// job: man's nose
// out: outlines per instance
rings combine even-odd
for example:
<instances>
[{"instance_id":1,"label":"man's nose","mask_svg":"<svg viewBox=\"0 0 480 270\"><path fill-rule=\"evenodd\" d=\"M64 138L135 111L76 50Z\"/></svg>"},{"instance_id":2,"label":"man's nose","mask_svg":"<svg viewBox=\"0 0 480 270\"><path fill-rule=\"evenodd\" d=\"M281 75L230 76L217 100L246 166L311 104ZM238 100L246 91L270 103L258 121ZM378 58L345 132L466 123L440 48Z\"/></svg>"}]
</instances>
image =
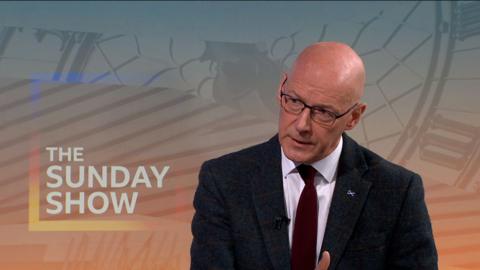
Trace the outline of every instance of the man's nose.
<instances>
[{"instance_id":1,"label":"man's nose","mask_svg":"<svg viewBox=\"0 0 480 270\"><path fill-rule=\"evenodd\" d=\"M298 115L298 118L296 122L296 127L299 132L307 132L311 130L311 124L310 109L308 108L304 108L302 112Z\"/></svg>"}]
</instances>

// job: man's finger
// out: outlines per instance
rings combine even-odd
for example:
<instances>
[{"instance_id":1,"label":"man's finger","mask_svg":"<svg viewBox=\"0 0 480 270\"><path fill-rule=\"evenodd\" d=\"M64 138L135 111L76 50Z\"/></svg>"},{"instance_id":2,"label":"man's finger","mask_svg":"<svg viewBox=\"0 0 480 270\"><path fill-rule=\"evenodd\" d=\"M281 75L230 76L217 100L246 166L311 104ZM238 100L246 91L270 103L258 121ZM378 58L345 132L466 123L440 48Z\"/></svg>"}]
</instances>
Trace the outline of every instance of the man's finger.
<instances>
[{"instance_id":1,"label":"man's finger","mask_svg":"<svg viewBox=\"0 0 480 270\"><path fill-rule=\"evenodd\" d=\"M315 270L328 270L328 269L330 262L330 256L328 251L323 251L321 259Z\"/></svg>"}]
</instances>

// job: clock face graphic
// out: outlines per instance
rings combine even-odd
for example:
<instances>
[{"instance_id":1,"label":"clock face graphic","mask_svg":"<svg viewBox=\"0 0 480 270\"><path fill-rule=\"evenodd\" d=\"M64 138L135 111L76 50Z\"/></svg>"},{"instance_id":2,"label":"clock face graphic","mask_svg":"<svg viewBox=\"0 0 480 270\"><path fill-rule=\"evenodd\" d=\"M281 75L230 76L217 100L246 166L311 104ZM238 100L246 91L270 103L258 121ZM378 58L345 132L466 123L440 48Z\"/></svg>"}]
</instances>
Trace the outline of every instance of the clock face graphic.
<instances>
[{"instance_id":1,"label":"clock face graphic","mask_svg":"<svg viewBox=\"0 0 480 270\"><path fill-rule=\"evenodd\" d=\"M390 34L384 40L376 39L381 45L360 52L367 64L367 93L366 102L371 104L361 124L360 132L355 133L355 137L365 145L380 153L389 159L404 165L440 182L467 190L474 190L479 187L475 181L478 177L478 149L479 131L478 110L476 104L467 101L470 97L474 98L475 81L479 78L474 59L478 59L478 13L479 3L443 2L428 3L422 2L411 3L401 20L392 25ZM423 27L418 27L416 13L420 13L425 4L429 6L430 14L423 14ZM364 23L363 31L377 22L381 23L382 18L378 16ZM368 68L377 66L382 70L368 76ZM396 48L400 43L404 52Z\"/></svg>"},{"instance_id":2,"label":"clock face graphic","mask_svg":"<svg viewBox=\"0 0 480 270\"><path fill-rule=\"evenodd\" d=\"M272 40L267 48L248 43L208 42L200 61L209 61L214 71L208 79L212 81L210 95L203 95L200 87L199 94L244 113L258 116L262 119L274 119L278 109L275 98L280 72L287 69L307 38L321 40L340 40L352 45L366 62L367 78L365 101L369 107L358 128L351 133L355 139L388 159L420 172L427 177L448 185L471 191L477 189L479 185L475 181L478 170L478 110L474 101L475 81L479 78L475 62L478 57L478 2L413 2L400 4L378 4L361 8L363 4L353 7L360 9L359 14L348 19L341 16L318 25L318 32L310 33L294 32Z\"/></svg>"},{"instance_id":3,"label":"clock face graphic","mask_svg":"<svg viewBox=\"0 0 480 270\"><path fill-rule=\"evenodd\" d=\"M460 95L467 99L472 96L473 91L476 87L474 82L479 80L478 72L471 65L473 61L465 61L470 57L476 58L478 54L478 20L479 8L478 3L462 3L451 2L443 12L442 23L451 22L449 31L441 35L442 40L435 50L444 52L444 56L438 60L437 71L438 75L432 78L429 82L432 94L425 93L419 103L428 102L428 106L424 106L425 110L423 119L418 124L418 132L410 138L406 133L400 142L406 147L404 153L397 156L400 163L420 163L420 160L437 165L432 167L431 172L436 172L433 177L445 183L464 189L473 191L478 190L478 175L479 153L478 148L480 125L478 118L478 106L454 97ZM442 10L439 6L436 16L440 17ZM417 116L422 113L419 108Z\"/></svg>"},{"instance_id":4,"label":"clock face graphic","mask_svg":"<svg viewBox=\"0 0 480 270\"><path fill-rule=\"evenodd\" d=\"M13 183L28 177L30 146L61 145L83 145L96 162L125 162L137 164L145 161L171 164L171 181L166 181L164 191L150 194L141 202L148 216L182 223L187 231L172 229L163 247L178 242L179 249L188 250L188 227L193 211L191 203L196 186L198 169L203 161L265 140L277 132L278 105L276 99L281 73L288 70L296 56L304 47L314 42L335 40L347 43L359 53L366 65L367 79L363 101L369 106L359 125L349 134L360 143L391 161L398 163L422 175L442 258L447 264L480 267L480 260L474 256L480 247L478 220L480 151L479 83L480 79L480 2L455 1L358 2L278 3L271 5L264 3L201 3L210 13L197 15L213 21L224 12L234 19L223 22L223 28L212 23L209 28L194 27L187 19L182 29L194 29L178 34L154 36L90 30L53 29L44 27L3 26L0 31L0 131L1 168L5 172L0 181L10 191L8 196L0 198L5 205L0 212L11 220L22 220L28 190ZM229 5L250 6L249 12L233 12ZM188 254L174 257L181 270L183 261L188 261ZM158 25L169 27L168 21L159 21ZM253 15L258 8L266 14ZM88 247L81 239L81 249ZM111 241L121 239L113 235ZM456 237L452 244L449 237Z\"/></svg>"}]
</instances>

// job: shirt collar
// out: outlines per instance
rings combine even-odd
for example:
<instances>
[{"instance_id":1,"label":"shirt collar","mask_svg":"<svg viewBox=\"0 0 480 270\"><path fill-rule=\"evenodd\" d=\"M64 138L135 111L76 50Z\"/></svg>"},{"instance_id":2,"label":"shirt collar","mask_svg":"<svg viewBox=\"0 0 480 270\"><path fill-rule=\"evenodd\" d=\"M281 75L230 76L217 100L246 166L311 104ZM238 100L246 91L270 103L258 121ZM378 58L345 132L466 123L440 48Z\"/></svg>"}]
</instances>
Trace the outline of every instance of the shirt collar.
<instances>
[{"instance_id":1,"label":"shirt collar","mask_svg":"<svg viewBox=\"0 0 480 270\"><path fill-rule=\"evenodd\" d=\"M338 165L343 145L343 139L341 136L339 142L334 150L326 157L311 164L310 165L314 167L329 183L333 181ZM299 164L289 159L284 153L283 148L281 148L282 166L282 175L285 180L287 175L293 172Z\"/></svg>"}]
</instances>

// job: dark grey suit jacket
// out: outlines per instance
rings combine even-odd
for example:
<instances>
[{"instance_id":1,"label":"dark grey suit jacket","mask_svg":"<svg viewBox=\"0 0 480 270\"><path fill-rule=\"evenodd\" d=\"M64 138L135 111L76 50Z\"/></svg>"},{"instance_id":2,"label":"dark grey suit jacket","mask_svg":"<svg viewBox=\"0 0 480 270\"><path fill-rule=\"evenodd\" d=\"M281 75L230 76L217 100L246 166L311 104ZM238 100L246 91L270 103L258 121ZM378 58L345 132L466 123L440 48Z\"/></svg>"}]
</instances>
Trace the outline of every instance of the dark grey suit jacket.
<instances>
[{"instance_id":1,"label":"dark grey suit jacket","mask_svg":"<svg viewBox=\"0 0 480 270\"><path fill-rule=\"evenodd\" d=\"M337 179L329 214L322 249L331 252L331 263L329 269L365 269L369 270L382 269L437 269L437 254L432 233L431 225L424 199L424 193L421 178L416 174L389 162L361 146L344 134L344 143L338 169ZM290 253L287 226L279 223L279 218L286 215L282 180L280 147L277 135L267 142L205 162L200 171L199 182L194 201L195 213L192 223L193 242L191 248L191 269L275 269L290 270ZM356 195L347 195L351 190Z\"/></svg>"}]
</instances>

